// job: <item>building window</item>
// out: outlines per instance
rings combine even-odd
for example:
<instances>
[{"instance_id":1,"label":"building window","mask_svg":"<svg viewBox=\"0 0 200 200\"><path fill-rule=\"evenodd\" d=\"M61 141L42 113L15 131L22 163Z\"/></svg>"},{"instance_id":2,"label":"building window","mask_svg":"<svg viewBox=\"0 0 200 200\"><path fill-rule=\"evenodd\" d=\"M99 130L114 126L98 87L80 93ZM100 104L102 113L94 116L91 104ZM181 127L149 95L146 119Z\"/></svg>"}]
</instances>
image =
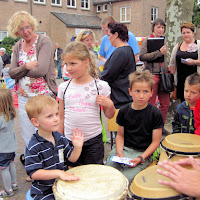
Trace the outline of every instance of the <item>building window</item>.
<instances>
[{"instance_id":1,"label":"building window","mask_svg":"<svg viewBox=\"0 0 200 200\"><path fill-rule=\"evenodd\" d=\"M90 0L81 0L81 7L82 9L86 9L89 10L90 8Z\"/></svg>"},{"instance_id":2,"label":"building window","mask_svg":"<svg viewBox=\"0 0 200 200\"><path fill-rule=\"evenodd\" d=\"M131 22L131 7L121 7L120 10L120 22L124 23Z\"/></svg>"},{"instance_id":3,"label":"building window","mask_svg":"<svg viewBox=\"0 0 200 200\"><path fill-rule=\"evenodd\" d=\"M45 0L34 0L34 3L41 4L45 4L46 3Z\"/></svg>"},{"instance_id":4,"label":"building window","mask_svg":"<svg viewBox=\"0 0 200 200\"><path fill-rule=\"evenodd\" d=\"M62 0L51 0L51 5L56 6L62 6Z\"/></svg>"},{"instance_id":5,"label":"building window","mask_svg":"<svg viewBox=\"0 0 200 200\"><path fill-rule=\"evenodd\" d=\"M27 0L15 0L15 2L27 2Z\"/></svg>"},{"instance_id":6,"label":"building window","mask_svg":"<svg viewBox=\"0 0 200 200\"><path fill-rule=\"evenodd\" d=\"M99 13L101 10L101 6L99 5L97 5L97 12Z\"/></svg>"},{"instance_id":7,"label":"building window","mask_svg":"<svg viewBox=\"0 0 200 200\"><path fill-rule=\"evenodd\" d=\"M103 12L107 12L107 4L103 4Z\"/></svg>"},{"instance_id":8,"label":"building window","mask_svg":"<svg viewBox=\"0 0 200 200\"><path fill-rule=\"evenodd\" d=\"M67 0L67 7L76 8L76 0Z\"/></svg>"},{"instance_id":9,"label":"building window","mask_svg":"<svg viewBox=\"0 0 200 200\"><path fill-rule=\"evenodd\" d=\"M157 17L158 19L158 8L156 7L152 7L151 10L151 22L153 22Z\"/></svg>"},{"instance_id":10,"label":"building window","mask_svg":"<svg viewBox=\"0 0 200 200\"><path fill-rule=\"evenodd\" d=\"M6 31L0 31L0 41L1 41L6 37L8 37L8 32Z\"/></svg>"}]
</instances>

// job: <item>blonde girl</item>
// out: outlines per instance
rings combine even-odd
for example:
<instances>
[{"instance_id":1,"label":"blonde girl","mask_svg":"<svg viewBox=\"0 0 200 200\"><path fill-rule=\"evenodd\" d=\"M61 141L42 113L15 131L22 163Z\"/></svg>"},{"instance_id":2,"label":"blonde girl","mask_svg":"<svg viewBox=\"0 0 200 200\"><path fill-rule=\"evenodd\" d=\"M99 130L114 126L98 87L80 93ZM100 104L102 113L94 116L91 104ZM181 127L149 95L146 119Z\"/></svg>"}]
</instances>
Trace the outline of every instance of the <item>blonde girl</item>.
<instances>
[{"instance_id":1,"label":"blonde girl","mask_svg":"<svg viewBox=\"0 0 200 200\"><path fill-rule=\"evenodd\" d=\"M14 191L17 190L16 177L16 170L13 162L15 157L15 152L17 149L17 143L16 136L14 132L14 119L16 116L15 108L14 107L12 95L9 89L0 89L0 166L4 187L5 189L0 192L0 197L4 198L5 197L13 196L14 195Z\"/></svg>"},{"instance_id":2,"label":"blonde girl","mask_svg":"<svg viewBox=\"0 0 200 200\"><path fill-rule=\"evenodd\" d=\"M59 115L61 120L59 130L59 132L63 134L71 141L72 133L72 129L76 127L80 129L85 133L83 149L80 157L78 161L74 164L70 163L71 166L75 166L83 164L103 164L104 151L104 147L102 139L102 128L100 118L100 104L103 108L104 113L107 118L111 118L114 116L115 110L113 102L110 100L110 96L111 90L107 82L98 79L96 72L96 68L94 59L89 50L85 44L80 42L73 42L67 45L63 53L63 60L66 65L66 68L72 79L59 85L58 91L59 103Z\"/></svg>"}]
</instances>

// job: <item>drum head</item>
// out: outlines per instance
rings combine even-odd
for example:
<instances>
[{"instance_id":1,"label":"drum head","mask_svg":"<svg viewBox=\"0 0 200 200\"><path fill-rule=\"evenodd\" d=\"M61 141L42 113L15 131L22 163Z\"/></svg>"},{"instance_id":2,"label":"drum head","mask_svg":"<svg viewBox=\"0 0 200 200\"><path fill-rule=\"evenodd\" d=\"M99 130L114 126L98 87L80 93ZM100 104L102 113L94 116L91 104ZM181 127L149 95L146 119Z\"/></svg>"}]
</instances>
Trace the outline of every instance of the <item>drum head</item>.
<instances>
[{"instance_id":1,"label":"drum head","mask_svg":"<svg viewBox=\"0 0 200 200\"><path fill-rule=\"evenodd\" d=\"M162 145L167 148L175 151L186 152L200 152L200 139L198 135L191 134L185 133L177 133L173 134L166 136L164 140L162 141Z\"/></svg>"},{"instance_id":2,"label":"drum head","mask_svg":"<svg viewBox=\"0 0 200 200\"><path fill-rule=\"evenodd\" d=\"M60 197L55 199L70 200L116 200L125 199L127 195L128 191L128 181L122 173L116 169L112 167L101 165L85 165L81 166L75 167L66 172L73 172L75 175L80 177L80 181L66 181L58 180L56 187L54 184L53 189L55 197L58 196Z\"/></svg>"},{"instance_id":3,"label":"drum head","mask_svg":"<svg viewBox=\"0 0 200 200\"><path fill-rule=\"evenodd\" d=\"M138 174L135 177L130 186L130 190L133 194L133 196L136 195L137 197L141 197L141 199L160 199L168 197L175 197L179 195L180 193L173 189L167 186L162 185L158 183L158 180L169 180L168 178L158 174L156 170L161 167L157 166L155 166L149 167L142 171ZM178 197L175 199L179 199ZM138 199L140 198L136 198L134 199Z\"/></svg>"}]
</instances>

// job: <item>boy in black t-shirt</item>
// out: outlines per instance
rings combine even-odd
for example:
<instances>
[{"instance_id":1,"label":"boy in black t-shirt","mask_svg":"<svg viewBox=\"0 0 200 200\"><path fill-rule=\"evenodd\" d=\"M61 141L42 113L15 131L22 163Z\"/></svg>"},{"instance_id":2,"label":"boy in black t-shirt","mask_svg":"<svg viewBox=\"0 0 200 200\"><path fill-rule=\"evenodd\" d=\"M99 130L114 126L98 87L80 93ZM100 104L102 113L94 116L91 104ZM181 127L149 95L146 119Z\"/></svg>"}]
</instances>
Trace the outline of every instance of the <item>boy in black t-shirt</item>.
<instances>
[{"instance_id":1,"label":"boy in black t-shirt","mask_svg":"<svg viewBox=\"0 0 200 200\"><path fill-rule=\"evenodd\" d=\"M152 95L152 92L154 83L153 78L150 72L146 70L142 72L135 72L129 75L129 79L130 85L129 92L132 97L133 102L126 105L122 107L119 111L117 118L118 130L116 138L116 146L114 146L107 160L106 164L120 170L128 179L130 183L135 176L135 175L147 167L152 161L152 154L157 148L159 146L162 134L163 121L162 114L159 109L152 105L148 103L149 100ZM132 167L128 165L121 164L114 162L110 160L111 156L114 156L131 158L130 162L134 163Z\"/></svg>"}]
</instances>

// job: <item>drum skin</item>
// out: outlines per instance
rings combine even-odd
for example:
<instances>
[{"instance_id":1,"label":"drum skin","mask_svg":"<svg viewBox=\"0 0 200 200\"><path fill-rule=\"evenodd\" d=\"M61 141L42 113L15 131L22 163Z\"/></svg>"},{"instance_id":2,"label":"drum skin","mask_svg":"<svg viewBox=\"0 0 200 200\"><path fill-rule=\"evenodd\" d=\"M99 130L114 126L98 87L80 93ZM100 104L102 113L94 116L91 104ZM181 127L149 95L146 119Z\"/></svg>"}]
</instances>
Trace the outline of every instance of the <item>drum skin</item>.
<instances>
[{"instance_id":1,"label":"drum skin","mask_svg":"<svg viewBox=\"0 0 200 200\"><path fill-rule=\"evenodd\" d=\"M192 134L186 133L176 133L166 136L165 138L161 143L161 153L159 158L159 162L162 161L170 159L170 161L177 161L184 158L189 157L189 155L191 155L197 158L200 158L200 136ZM170 157L173 155L173 151L177 151L173 157ZM169 156L167 154L168 152Z\"/></svg>"},{"instance_id":2,"label":"drum skin","mask_svg":"<svg viewBox=\"0 0 200 200\"><path fill-rule=\"evenodd\" d=\"M77 181L67 181L57 180L54 182L53 189L54 195L56 200L125 200L127 196L128 192L128 181L126 177L118 170L112 167L108 166L91 164L92 165L84 165L72 168L66 172L72 172L81 179Z\"/></svg>"},{"instance_id":3,"label":"drum skin","mask_svg":"<svg viewBox=\"0 0 200 200\"><path fill-rule=\"evenodd\" d=\"M130 186L130 190L133 195L133 198L131 199L139 199L143 200L148 199L155 199L153 200L159 199L163 199L167 198L168 200L171 199L175 200L182 199L182 198L186 200L187 199L195 199L192 197L186 197L175 190L168 186L162 185L158 183L158 180L170 180L170 179L157 173L157 169L161 169L158 165L154 165L156 166L149 167L137 174L132 182Z\"/></svg>"}]
</instances>

